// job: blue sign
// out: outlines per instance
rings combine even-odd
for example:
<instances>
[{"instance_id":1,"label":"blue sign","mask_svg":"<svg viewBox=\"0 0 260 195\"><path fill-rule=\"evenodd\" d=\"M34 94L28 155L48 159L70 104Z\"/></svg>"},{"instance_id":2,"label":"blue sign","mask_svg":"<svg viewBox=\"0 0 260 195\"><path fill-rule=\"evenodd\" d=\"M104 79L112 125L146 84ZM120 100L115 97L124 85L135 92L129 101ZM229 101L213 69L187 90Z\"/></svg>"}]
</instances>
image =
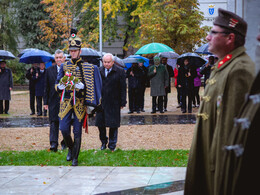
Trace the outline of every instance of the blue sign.
<instances>
[{"instance_id":1,"label":"blue sign","mask_svg":"<svg viewBox=\"0 0 260 195\"><path fill-rule=\"evenodd\" d=\"M214 6L210 5L212 6L209 6L209 14L212 15L214 14Z\"/></svg>"}]
</instances>

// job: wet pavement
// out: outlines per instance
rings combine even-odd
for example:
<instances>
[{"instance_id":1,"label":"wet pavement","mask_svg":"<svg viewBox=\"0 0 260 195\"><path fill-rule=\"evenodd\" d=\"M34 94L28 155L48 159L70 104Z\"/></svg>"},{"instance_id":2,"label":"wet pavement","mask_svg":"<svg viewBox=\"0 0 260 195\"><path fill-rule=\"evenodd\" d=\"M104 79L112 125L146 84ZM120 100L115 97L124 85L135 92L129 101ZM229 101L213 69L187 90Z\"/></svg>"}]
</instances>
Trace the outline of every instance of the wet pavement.
<instances>
[{"instance_id":1,"label":"wet pavement","mask_svg":"<svg viewBox=\"0 0 260 195\"><path fill-rule=\"evenodd\" d=\"M144 125L163 124L195 124L196 122L196 117L194 114L172 115L168 115L165 114L161 115L125 115L121 116L121 125ZM22 117L16 117L12 118L0 118L0 128L13 128L40 127L48 127L49 125L49 121L48 117L30 117L26 118ZM95 118L93 117L89 119L89 126L94 126L95 124Z\"/></svg>"},{"instance_id":2,"label":"wet pavement","mask_svg":"<svg viewBox=\"0 0 260 195\"><path fill-rule=\"evenodd\" d=\"M49 166L45 167L37 166L0 166L0 194L36 194L40 195L51 194L79 194L92 195L97 194L126 195L132 195L147 194L151 195L156 194L179 195L183 195L184 182L186 171L186 167L105 167L91 167L81 166L77 167L63 166Z\"/></svg>"}]
</instances>

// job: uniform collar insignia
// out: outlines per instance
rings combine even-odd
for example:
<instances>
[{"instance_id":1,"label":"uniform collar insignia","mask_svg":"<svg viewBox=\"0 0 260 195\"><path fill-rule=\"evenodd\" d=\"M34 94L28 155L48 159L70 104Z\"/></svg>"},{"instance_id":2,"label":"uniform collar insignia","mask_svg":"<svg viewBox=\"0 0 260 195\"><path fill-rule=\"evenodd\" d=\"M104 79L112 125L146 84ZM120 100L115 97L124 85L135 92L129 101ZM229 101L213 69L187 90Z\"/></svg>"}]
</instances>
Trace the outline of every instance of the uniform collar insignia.
<instances>
[{"instance_id":1,"label":"uniform collar insignia","mask_svg":"<svg viewBox=\"0 0 260 195\"><path fill-rule=\"evenodd\" d=\"M231 59L232 59L232 54L229 54L225 56L218 64L218 69L225 63Z\"/></svg>"}]
</instances>

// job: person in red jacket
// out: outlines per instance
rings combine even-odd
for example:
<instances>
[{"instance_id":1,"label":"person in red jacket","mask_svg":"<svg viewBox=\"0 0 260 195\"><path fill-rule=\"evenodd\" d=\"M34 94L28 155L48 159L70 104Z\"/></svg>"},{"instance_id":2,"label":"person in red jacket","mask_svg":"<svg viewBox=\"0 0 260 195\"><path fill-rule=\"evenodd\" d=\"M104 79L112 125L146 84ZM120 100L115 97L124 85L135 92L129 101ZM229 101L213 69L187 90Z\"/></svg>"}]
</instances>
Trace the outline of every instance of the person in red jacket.
<instances>
[{"instance_id":1,"label":"person in red jacket","mask_svg":"<svg viewBox=\"0 0 260 195\"><path fill-rule=\"evenodd\" d=\"M181 96L182 98L181 93L181 88L177 86L179 85L177 84L178 70L179 66L177 63L176 66L174 69L174 76L175 80L174 83L177 90L177 96L178 104L177 108L180 108L182 103L181 102Z\"/></svg>"}]
</instances>

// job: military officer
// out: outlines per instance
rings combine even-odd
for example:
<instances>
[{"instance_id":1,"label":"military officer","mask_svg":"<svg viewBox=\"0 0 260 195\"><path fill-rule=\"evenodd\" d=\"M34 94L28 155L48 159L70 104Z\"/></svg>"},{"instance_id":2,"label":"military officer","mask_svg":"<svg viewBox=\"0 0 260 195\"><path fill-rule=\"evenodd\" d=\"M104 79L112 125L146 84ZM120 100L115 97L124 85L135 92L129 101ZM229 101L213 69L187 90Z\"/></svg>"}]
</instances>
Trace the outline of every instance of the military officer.
<instances>
[{"instance_id":1,"label":"military officer","mask_svg":"<svg viewBox=\"0 0 260 195\"><path fill-rule=\"evenodd\" d=\"M186 177L184 195L192 194L209 195L216 194L217 181L223 160L223 148L232 129L234 119L237 115L243 104L245 95L248 91L254 77L254 64L248 55L246 54L244 45L247 29L247 23L240 17L233 13L219 8L218 15L213 23L213 26L207 38L209 45L209 51L217 56L220 59L216 63L207 82L201 106L198 113L196 125L188 162Z\"/></svg>"},{"instance_id":2,"label":"military officer","mask_svg":"<svg viewBox=\"0 0 260 195\"><path fill-rule=\"evenodd\" d=\"M67 161L72 160L72 166L78 166L78 157L81 145L82 129L84 118L86 114L86 106L98 106L101 102L101 77L97 66L83 62L80 57L81 49L81 39L76 36L77 32L74 28L71 31L71 36L69 39L69 52L71 56L71 60L61 65L57 78L56 83L56 88L61 94L61 98L59 115L60 123L60 129L63 135L65 142L69 149L67 157ZM72 139L70 131L70 125L73 124L74 142Z\"/></svg>"},{"instance_id":3,"label":"military officer","mask_svg":"<svg viewBox=\"0 0 260 195\"><path fill-rule=\"evenodd\" d=\"M260 84L260 71L254 81L249 94L246 99L246 101L241 110L238 116L234 121L234 126L226 144L223 151L224 160L222 165L223 165L219 179L218 192L216 193L224 195L232 195L255 194L259 189L257 177L258 177L260 170L259 161L256 155L259 153L258 149L257 144L260 138ZM256 51L256 63L259 69L260 63L260 46L258 43ZM257 38L260 43L260 33Z\"/></svg>"}]
</instances>

